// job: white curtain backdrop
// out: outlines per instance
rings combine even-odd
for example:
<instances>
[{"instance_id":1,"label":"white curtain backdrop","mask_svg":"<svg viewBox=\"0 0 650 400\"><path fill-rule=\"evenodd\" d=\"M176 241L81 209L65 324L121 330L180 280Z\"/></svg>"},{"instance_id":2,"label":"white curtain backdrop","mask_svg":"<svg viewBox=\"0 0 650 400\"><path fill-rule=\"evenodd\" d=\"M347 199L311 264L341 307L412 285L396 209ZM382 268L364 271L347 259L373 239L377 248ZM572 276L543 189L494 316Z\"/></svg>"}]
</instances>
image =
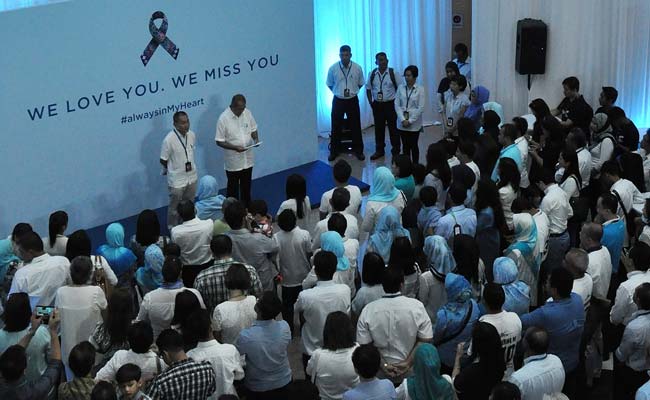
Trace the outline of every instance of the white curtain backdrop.
<instances>
[{"instance_id":1,"label":"white curtain backdrop","mask_svg":"<svg viewBox=\"0 0 650 400\"><path fill-rule=\"evenodd\" d=\"M331 129L330 115L332 94L325 84L328 68L339 59L339 47L345 43L352 47L352 60L361 65L366 79L370 71L375 68L374 57L377 52L383 51L387 53L389 64L400 77L405 67L411 64L418 66L419 70L418 82L425 87L427 94L427 110L424 115L424 122L431 122L433 117L433 108L430 99L444 73L444 63L450 59L451 49L451 0L314 0L315 52L316 70L317 118L319 135L328 136ZM373 124L371 110L366 101L365 88L359 93L361 108L361 118L362 128Z\"/></svg>"},{"instance_id":2,"label":"white curtain backdrop","mask_svg":"<svg viewBox=\"0 0 650 400\"><path fill-rule=\"evenodd\" d=\"M619 92L618 104L639 127L650 127L650 23L650 0L472 0L472 39L472 69L473 83L487 87L491 92L491 100L502 103L506 119L529 112L527 105L535 98L544 98L551 108L557 107L563 96L561 82L567 76L576 76L580 81L580 91L595 110L598 106L598 96L602 86L615 86ZM533 75L530 93L527 88L527 76L515 72L516 22L524 18L542 19L548 26L546 69L545 75Z\"/></svg>"}]
</instances>

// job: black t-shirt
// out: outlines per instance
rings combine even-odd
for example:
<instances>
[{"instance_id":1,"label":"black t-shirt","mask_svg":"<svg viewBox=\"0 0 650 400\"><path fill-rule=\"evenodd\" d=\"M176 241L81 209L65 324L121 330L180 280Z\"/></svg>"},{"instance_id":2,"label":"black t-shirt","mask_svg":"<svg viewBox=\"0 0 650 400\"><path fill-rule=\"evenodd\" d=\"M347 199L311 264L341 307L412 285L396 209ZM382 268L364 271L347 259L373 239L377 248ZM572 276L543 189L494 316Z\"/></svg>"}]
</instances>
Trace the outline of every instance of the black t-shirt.
<instances>
[{"instance_id":1,"label":"black t-shirt","mask_svg":"<svg viewBox=\"0 0 650 400\"><path fill-rule=\"evenodd\" d=\"M567 118L573 121L574 126L581 128L589 139L590 133L589 127L593 116L593 110L589 104L584 99L582 95L574 100L565 97L558 106L558 110L566 112Z\"/></svg>"},{"instance_id":2,"label":"black t-shirt","mask_svg":"<svg viewBox=\"0 0 650 400\"><path fill-rule=\"evenodd\" d=\"M612 106L600 106L594 113L594 115L600 113L608 114L608 112L614 107Z\"/></svg>"},{"instance_id":3,"label":"black t-shirt","mask_svg":"<svg viewBox=\"0 0 650 400\"><path fill-rule=\"evenodd\" d=\"M482 367L478 363L474 363L461 370L460 374L454 379L454 386L458 394L458 400L488 400L493 387L502 380L502 376L497 377L495 371Z\"/></svg>"},{"instance_id":4,"label":"black t-shirt","mask_svg":"<svg viewBox=\"0 0 650 400\"><path fill-rule=\"evenodd\" d=\"M622 124L619 128L614 130L613 134L619 144L626 147L631 151L637 150L639 145L639 132L634 123L630 119L626 122Z\"/></svg>"},{"instance_id":5,"label":"black t-shirt","mask_svg":"<svg viewBox=\"0 0 650 400\"><path fill-rule=\"evenodd\" d=\"M449 78L445 77L441 79L441 80L438 87L437 93L442 94L446 92L450 88L450 84L451 80Z\"/></svg>"}]
</instances>

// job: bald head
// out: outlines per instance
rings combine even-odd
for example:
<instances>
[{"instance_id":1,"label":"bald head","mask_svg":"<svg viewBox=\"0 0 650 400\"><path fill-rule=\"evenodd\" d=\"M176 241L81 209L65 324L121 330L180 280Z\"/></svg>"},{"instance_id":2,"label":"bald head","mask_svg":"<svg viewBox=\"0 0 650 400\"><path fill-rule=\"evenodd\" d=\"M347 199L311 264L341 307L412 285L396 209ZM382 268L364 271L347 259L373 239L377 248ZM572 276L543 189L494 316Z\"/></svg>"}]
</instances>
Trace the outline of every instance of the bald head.
<instances>
[{"instance_id":1,"label":"bald head","mask_svg":"<svg viewBox=\"0 0 650 400\"><path fill-rule=\"evenodd\" d=\"M580 233L581 248L588 249L600 245L603 234L603 228L601 224L591 222L584 224Z\"/></svg>"},{"instance_id":2,"label":"bald head","mask_svg":"<svg viewBox=\"0 0 650 400\"><path fill-rule=\"evenodd\" d=\"M524 343L526 351L530 355L535 355L544 354L547 352L549 344L549 338L547 332L543 328L537 327L530 327L526 332L524 338Z\"/></svg>"},{"instance_id":3,"label":"bald head","mask_svg":"<svg viewBox=\"0 0 650 400\"><path fill-rule=\"evenodd\" d=\"M588 268L589 260L588 253L583 249L573 248L565 255L565 266L572 274L576 278L580 278L584 275Z\"/></svg>"}]
</instances>

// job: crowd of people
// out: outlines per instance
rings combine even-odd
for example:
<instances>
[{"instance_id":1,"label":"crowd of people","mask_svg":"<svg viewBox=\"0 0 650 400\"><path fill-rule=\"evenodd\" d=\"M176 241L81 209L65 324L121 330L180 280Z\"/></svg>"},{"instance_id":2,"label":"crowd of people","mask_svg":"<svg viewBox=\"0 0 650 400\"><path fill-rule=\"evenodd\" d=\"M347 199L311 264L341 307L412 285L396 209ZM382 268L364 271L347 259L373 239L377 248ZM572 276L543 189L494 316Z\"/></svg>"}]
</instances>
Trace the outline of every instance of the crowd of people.
<instances>
[{"instance_id":1,"label":"crowd of people","mask_svg":"<svg viewBox=\"0 0 650 400\"><path fill-rule=\"evenodd\" d=\"M359 188L349 183L353 168L342 158L332 165L335 187L321 195L318 217L312 212L305 177L291 174L286 181L286 199L272 216L264 199L220 197L215 177L195 177L197 198L176 192L168 238L153 209L139 214L135 234L127 239L123 225L114 222L106 228L106 243L93 243L84 229L66 235L69 216L65 211L52 212L44 239L26 222L16 224L9 238L0 241L0 293L2 312L0 335L0 399L217 399L412 399L509 400L532 399L587 399L601 377L604 361L614 357L614 399L650 399L650 225L650 203L644 193L650 182L650 131L640 140L637 128L615 104L618 92L604 86L595 114L579 92L579 80L572 76L562 82L565 98L554 110L541 98L530 103L534 124L519 116L507 123L497 110L484 108L490 92L480 85L464 95L470 76L467 48L461 45L437 91L445 137L427 148L424 164L420 164L417 140L422 115L408 107L424 107L424 88L413 86L419 70L411 65L403 72L407 83L399 85L384 53L377 54L378 68L368 76L367 94L373 104L379 142L373 160L383 157L385 130L389 130L393 156L389 167L377 166L365 205ZM299 337L304 380L290 367L289 347L293 337ZM350 79L350 48L341 47L340 75ZM359 88L342 87L332 72L332 90L355 96ZM227 118L243 116L245 101L239 98L232 101L244 107ZM351 102L344 99L335 111L345 113ZM188 153L179 136L176 151Z\"/></svg>"}]
</instances>

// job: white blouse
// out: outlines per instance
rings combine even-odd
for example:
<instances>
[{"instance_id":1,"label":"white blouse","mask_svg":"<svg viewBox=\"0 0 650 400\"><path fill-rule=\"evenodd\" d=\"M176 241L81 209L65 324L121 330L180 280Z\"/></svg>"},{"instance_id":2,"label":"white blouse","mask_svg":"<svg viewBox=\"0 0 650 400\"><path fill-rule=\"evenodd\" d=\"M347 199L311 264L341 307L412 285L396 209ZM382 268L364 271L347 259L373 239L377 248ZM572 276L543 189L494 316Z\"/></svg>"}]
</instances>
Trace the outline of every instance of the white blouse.
<instances>
[{"instance_id":1,"label":"white blouse","mask_svg":"<svg viewBox=\"0 0 650 400\"><path fill-rule=\"evenodd\" d=\"M297 218L297 204L295 199L289 199L282 202L279 209L278 208L277 217L283 210L290 209L296 213L297 225L302 229L306 230L311 233L313 231L314 225L311 220L311 206L309 196L305 196L303 203L303 218Z\"/></svg>"},{"instance_id":2,"label":"white blouse","mask_svg":"<svg viewBox=\"0 0 650 400\"><path fill-rule=\"evenodd\" d=\"M398 129L406 131L419 132L422 128L422 117L425 105L425 88L415 83L412 88L407 88L406 84L402 84L398 87L395 100L395 110L397 115L398 125L397 124ZM406 121L404 112L408 112L408 120L410 124L407 128L403 126L403 121Z\"/></svg>"}]
</instances>

